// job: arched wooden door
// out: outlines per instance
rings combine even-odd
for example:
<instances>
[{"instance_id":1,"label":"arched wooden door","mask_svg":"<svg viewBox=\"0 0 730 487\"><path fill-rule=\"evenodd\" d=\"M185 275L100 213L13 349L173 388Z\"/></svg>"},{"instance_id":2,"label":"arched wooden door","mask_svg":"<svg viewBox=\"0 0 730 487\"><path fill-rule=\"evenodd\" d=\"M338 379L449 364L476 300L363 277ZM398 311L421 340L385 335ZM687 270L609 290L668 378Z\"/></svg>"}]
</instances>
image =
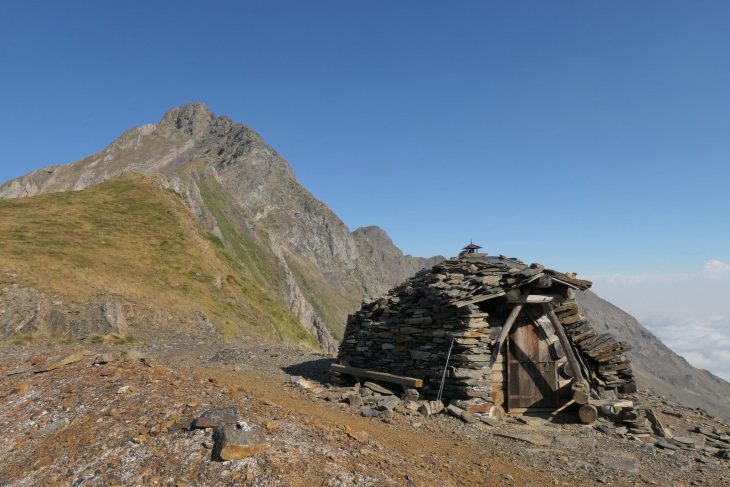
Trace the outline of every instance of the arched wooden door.
<instances>
[{"instance_id":1,"label":"arched wooden door","mask_svg":"<svg viewBox=\"0 0 730 487\"><path fill-rule=\"evenodd\" d=\"M512 327L508 341L506 402L508 410L533 409L557 409L560 405L557 364L551 357L548 342L540 339L536 327L527 319L519 319Z\"/></svg>"}]
</instances>

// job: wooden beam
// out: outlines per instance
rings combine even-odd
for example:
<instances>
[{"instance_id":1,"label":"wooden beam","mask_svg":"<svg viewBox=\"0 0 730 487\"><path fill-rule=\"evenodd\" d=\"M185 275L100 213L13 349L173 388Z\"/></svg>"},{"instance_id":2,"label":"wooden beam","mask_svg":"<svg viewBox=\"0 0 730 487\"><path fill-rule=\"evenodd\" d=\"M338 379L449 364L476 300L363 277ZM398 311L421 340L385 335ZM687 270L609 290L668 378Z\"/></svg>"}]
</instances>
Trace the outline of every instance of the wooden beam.
<instances>
[{"instance_id":1,"label":"wooden beam","mask_svg":"<svg viewBox=\"0 0 730 487\"><path fill-rule=\"evenodd\" d=\"M549 304L542 304L543 308L553 326L570 365L573 375L573 386L574 398L580 405L589 399L589 389L587 381L582 374L580 365L577 359L573 348L566 335L561 322Z\"/></svg>"},{"instance_id":2,"label":"wooden beam","mask_svg":"<svg viewBox=\"0 0 730 487\"><path fill-rule=\"evenodd\" d=\"M499 293L479 295L472 298L458 301L453 304L458 307L462 307L470 304L474 304L491 299L500 297L505 295L505 292L499 292Z\"/></svg>"},{"instance_id":3,"label":"wooden beam","mask_svg":"<svg viewBox=\"0 0 730 487\"><path fill-rule=\"evenodd\" d=\"M492 354L490 362L490 367L493 366L503 344L519 314L523 306L522 304L516 304L505 322L495 343L492 347Z\"/></svg>"},{"instance_id":4,"label":"wooden beam","mask_svg":"<svg viewBox=\"0 0 730 487\"><path fill-rule=\"evenodd\" d=\"M516 304L533 304L548 303L554 300L552 296L538 295L529 295L518 299L508 299L506 302Z\"/></svg>"},{"instance_id":5,"label":"wooden beam","mask_svg":"<svg viewBox=\"0 0 730 487\"><path fill-rule=\"evenodd\" d=\"M421 379L381 372L364 369L333 363L330 367L330 371L357 377L398 384L417 389L423 387L423 380Z\"/></svg>"}]
</instances>

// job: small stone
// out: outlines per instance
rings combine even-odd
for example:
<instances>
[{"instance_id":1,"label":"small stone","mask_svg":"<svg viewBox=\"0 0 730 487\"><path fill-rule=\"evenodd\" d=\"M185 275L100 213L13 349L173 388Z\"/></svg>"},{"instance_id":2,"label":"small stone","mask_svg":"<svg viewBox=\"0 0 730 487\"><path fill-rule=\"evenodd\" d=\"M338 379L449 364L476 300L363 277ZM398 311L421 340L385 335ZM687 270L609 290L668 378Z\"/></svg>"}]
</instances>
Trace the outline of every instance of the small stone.
<instances>
[{"instance_id":1,"label":"small stone","mask_svg":"<svg viewBox=\"0 0 730 487\"><path fill-rule=\"evenodd\" d=\"M15 394L27 391L29 388L30 390L30 384L26 383L23 383L16 386L12 389L12 393L16 393Z\"/></svg>"},{"instance_id":2,"label":"small stone","mask_svg":"<svg viewBox=\"0 0 730 487\"><path fill-rule=\"evenodd\" d=\"M131 349L129 350L123 351L121 355L121 360L129 362L140 361L146 358L146 355L136 350Z\"/></svg>"},{"instance_id":3,"label":"small stone","mask_svg":"<svg viewBox=\"0 0 730 487\"><path fill-rule=\"evenodd\" d=\"M93 362L94 365L101 364L106 364L114 361L114 357L112 354L108 353L103 353L101 354L96 356L96 357Z\"/></svg>"},{"instance_id":4,"label":"small stone","mask_svg":"<svg viewBox=\"0 0 730 487\"><path fill-rule=\"evenodd\" d=\"M405 392L401 397L402 400L407 401L417 401L419 398L419 394L417 390L412 388L407 388Z\"/></svg>"},{"instance_id":5,"label":"small stone","mask_svg":"<svg viewBox=\"0 0 730 487\"><path fill-rule=\"evenodd\" d=\"M363 403L362 397L358 394L356 393L352 393L346 397L346 400L352 409L359 409L362 407Z\"/></svg>"},{"instance_id":6,"label":"small stone","mask_svg":"<svg viewBox=\"0 0 730 487\"><path fill-rule=\"evenodd\" d=\"M380 412L376 409L366 406L360 408L359 412L361 416L368 417L375 417L379 416Z\"/></svg>"},{"instance_id":7,"label":"small stone","mask_svg":"<svg viewBox=\"0 0 730 487\"><path fill-rule=\"evenodd\" d=\"M259 428L255 427L248 430L237 429L231 425L223 425L215 428L214 433L214 440L213 457L223 461L236 460L250 457L264 451L267 447L266 438Z\"/></svg>"},{"instance_id":8,"label":"small stone","mask_svg":"<svg viewBox=\"0 0 730 487\"><path fill-rule=\"evenodd\" d=\"M130 385L126 385L121 387L115 392L118 394L127 394L133 392L134 392L134 387Z\"/></svg>"},{"instance_id":9,"label":"small stone","mask_svg":"<svg viewBox=\"0 0 730 487\"><path fill-rule=\"evenodd\" d=\"M388 410L389 411L394 411L395 407L399 405L401 401L395 396L388 396L378 403L377 408L382 411Z\"/></svg>"},{"instance_id":10,"label":"small stone","mask_svg":"<svg viewBox=\"0 0 730 487\"><path fill-rule=\"evenodd\" d=\"M368 436L367 432L363 431L358 431L354 430L348 426L346 426L345 431L345 432L349 437L354 439L360 442L363 442L367 440Z\"/></svg>"}]
</instances>

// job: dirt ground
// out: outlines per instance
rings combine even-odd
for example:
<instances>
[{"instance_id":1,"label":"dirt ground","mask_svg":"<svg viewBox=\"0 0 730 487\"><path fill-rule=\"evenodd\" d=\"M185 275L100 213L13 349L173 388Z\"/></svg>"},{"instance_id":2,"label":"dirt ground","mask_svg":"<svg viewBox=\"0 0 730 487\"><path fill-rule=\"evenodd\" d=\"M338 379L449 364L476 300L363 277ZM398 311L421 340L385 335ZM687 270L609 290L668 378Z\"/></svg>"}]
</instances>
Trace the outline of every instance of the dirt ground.
<instances>
[{"instance_id":1,"label":"dirt ground","mask_svg":"<svg viewBox=\"0 0 730 487\"><path fill-rule=\"evenodd\" d=\"M730 485L730 462L694 451L666 450L643 442L604 434L593 426L578 425L571 413L553 420L509 418L496 428L483 424L467 424L445 414L429 418L400 415L385 420L362 417L330 392L337 391L327 384L329 359L316 353L257 342L217 343L195 341L195 337L177 336L161 342L141 342L131 345L32 343L24 346L4 345L0 350L0 458L0 485L20 486L197 485L365 486L592 485ZM223 462L212 460L212 430L186 430L182 428L208 408L236 406L240 422L261 427L266 436L267 450L246 459ZM688 408L681 419L665 417L676 431L698 424L724 428L725 423ZM322 386L311 392L292 385L290 375L300 375ZM70 356L73 362L44 372L33 373ZM144 361L134 354L121 354L130 348L144 353Z\"/></svg>"}]
</instances>

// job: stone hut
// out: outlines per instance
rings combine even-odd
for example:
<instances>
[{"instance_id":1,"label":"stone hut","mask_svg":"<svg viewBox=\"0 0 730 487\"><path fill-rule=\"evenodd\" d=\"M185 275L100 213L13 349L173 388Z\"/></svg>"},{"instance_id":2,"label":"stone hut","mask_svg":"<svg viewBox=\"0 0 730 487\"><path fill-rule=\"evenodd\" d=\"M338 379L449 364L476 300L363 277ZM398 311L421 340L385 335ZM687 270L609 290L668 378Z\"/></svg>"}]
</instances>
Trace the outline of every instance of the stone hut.
<instances>
[{"instance_id":1,"label":"stone hut","mask_svg":"<svg viewBox=\"0 0 730 487\"><path fill-rule=\"evenodd\" d=\"M383 372L401 377L422 379L421 396L465 403L492 403L516 414L528 410L557 410L572 402L589 407L588 415L596 414L596 406L607 399L618 399L618 393L635 393L636 387L630 364L625 354L630 347L609 335L595 332L575 300L576 292L589 289L591 282L575 278L575 274L558 272L536 264L528 265L516 259L478 253L479 246L470 243L458 256L421 271L380 298L363 304L361 309L348 317L344 338L339 348L338 363L350 369Z\"/></svg>"}]
</instances>

